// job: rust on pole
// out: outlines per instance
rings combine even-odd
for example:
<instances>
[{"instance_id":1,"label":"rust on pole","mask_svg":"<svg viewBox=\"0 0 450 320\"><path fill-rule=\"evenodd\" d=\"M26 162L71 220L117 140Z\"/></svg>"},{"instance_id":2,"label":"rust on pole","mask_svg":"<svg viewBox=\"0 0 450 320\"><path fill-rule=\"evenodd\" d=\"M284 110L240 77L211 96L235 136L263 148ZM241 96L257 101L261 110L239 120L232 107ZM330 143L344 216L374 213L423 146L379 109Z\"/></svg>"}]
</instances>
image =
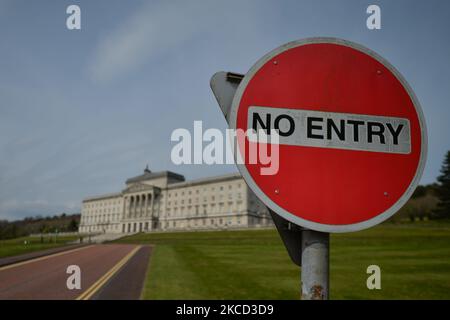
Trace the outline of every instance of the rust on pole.
<instances>
[{"instance_id":1,"label":"rust on pole","mask_svg":"<svg viewBox=\"0 0 450 320\"><path fill-rule=\"evenodd\" d=\"M301 259L302 263L301 272L301 282L302 300L327 300L329 297L329 233L319 232L307 229L302 230L302 254Z\"/></svg>"}]
</instances>

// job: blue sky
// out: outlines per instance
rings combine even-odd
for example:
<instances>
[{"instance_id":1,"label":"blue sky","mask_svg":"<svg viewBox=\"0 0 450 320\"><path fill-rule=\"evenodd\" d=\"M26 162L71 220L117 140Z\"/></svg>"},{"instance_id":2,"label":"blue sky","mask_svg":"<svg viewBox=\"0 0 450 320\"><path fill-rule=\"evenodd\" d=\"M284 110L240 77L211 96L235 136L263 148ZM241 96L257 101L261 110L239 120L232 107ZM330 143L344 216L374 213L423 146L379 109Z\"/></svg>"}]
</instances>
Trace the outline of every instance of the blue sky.
<instances>
[{"instance_id":1,"label":"blue sky","mask_svg":"<svg viewBox=\"0 0 450 320\"><path fill-rule=\"evenodd\" d=\"M286 42L312 36L326 36L339 37L360 43L374 50L386 58L405 76L417 95L424 111L428 128L429 154L422 183L432 183L438 174L444 154L450 147L450 79L450 1L311 1L225 0L153 1L131 0L48 1L0 0L0 219L16 219L31 215L43 215L78 211L83 197L122 190L126 178L140 174L147 163L153 171L172 170L183 174L189 179L237 171L234 165L208 165L176 166L170 162L171 132L176 128L192 128L194 120L202 120L205 128L226 128L226 123L209 88L209 80L212 74L220 70L244 73L264 54ZM66 7L75 3L81 7L82 30L72 32L66 28ZM382 29L374 31L366 29L366 7L375 3L381 7Z\"/></svg>"}]
</instances>

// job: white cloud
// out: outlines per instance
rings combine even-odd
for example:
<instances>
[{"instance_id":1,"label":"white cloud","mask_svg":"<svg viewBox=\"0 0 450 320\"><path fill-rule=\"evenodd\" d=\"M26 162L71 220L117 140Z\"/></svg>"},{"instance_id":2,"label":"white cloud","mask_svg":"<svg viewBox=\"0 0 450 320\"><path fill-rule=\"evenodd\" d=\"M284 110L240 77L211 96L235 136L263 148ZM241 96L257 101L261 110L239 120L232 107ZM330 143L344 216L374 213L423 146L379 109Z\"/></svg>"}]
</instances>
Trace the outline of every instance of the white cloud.
<instances>
[{"instance_id":1,"label":"white cloud","mask_svg":"<svg viewBox=\"0 0 450 320\"><path fill-rule=\"evenodd\" d=\"M121 24L118 29L102 39L95 51L93 60L89 67L89 72L93 81L106 82L129 71L134 70L147 60L164 53L181 45L203 29L212 17L208 12L208 3L201 1L165 1L159 5L147 4L138 10Z\"/></svg>"},{"instance_id":2,"label":"white cloud","mask_svg":"<svg viewBox=\"0 0 450 320\"><path fill-rule=\"evenodd\" d=\"M243 51L251 49L261 39L265 38L267 43L267 34L264 30L267 24L264 18L264 10L261 1L248 0L244 1L238 0L219 1L207 0L170 0L172 1L151 2L145 4L128 17L124 17L118 27L102 38L95 48L92 58L87 70L91 80L98 83L106 83L129 73L155 58L170 54L176 54L183 55L184 50L192 53L193 49L189 47L190 42L200 39L203 45L206 40L211 48L220 48L222 54L237 55L236 47ZM272 16L276 16L278 11L276 4L271 4L270 12Z\"/></svg>"}]
</instances>

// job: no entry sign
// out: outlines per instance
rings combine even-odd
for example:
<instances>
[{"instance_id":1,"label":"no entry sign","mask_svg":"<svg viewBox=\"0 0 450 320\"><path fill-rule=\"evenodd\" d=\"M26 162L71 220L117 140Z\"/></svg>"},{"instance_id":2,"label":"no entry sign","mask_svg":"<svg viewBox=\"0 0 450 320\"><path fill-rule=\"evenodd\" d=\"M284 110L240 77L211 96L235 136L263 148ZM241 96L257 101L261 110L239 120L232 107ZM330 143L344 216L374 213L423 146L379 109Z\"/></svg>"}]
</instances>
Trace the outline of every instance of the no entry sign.
<instances>
[{"instance_id":1,"label":"no entry sign","mask_svg":"<svg viewBox=\"0 0 450 320\"><path fill-rule=\"evenodd\" d=\"M286 44L265 55L249 71L240 83L233 100L229 116L230 128L246 130L250 129L263 130L270 135L271 130L277 130L279 137L279 169L276 175L261 175L262 164L238 164L239 169L248 184L256 194L269 208L289 221L312 230L327 232L342 232L355 231L370 227L383 221L392 215L408 200L418 183L422 173L426 157L427 141L425 123L419 103L412 90L397 70L384 59L369 49L347 41L331 38L312 38ZM246 150L253 141L249 137L239 144L239 150Z\"/></svg>"}]
</instances>

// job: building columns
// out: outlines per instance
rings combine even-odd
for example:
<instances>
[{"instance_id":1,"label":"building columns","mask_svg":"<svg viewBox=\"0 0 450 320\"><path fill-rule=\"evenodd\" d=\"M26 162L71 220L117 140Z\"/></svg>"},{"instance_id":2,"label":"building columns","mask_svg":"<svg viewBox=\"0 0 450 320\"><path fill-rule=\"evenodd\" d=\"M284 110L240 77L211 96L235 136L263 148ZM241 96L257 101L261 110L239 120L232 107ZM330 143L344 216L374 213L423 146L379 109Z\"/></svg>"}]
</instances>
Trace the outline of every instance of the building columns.
<instances>
[{"instance_id":1,"label":"building columns","mask_svg":"<svg viewBox=\"0 0 450 320\"><path fill-rule=\"evenodd\" d=\"M150 207L151 217L153 218L154 215L153 212L154 207L153 209L154 203L154 193L150 194L152 195L151 198L151 203Z\"/></svg>"},{"instance_id":2,"label":"building columns","mask_svg":"<svg viewBox=\"0 0 450 320\"><path fill-rule=\"evenodd\" d=\"M147 217L148 215L148 200L149 194L145 194L145 200L144 215L142 216Z\"/></svg>"}]
</instances>

